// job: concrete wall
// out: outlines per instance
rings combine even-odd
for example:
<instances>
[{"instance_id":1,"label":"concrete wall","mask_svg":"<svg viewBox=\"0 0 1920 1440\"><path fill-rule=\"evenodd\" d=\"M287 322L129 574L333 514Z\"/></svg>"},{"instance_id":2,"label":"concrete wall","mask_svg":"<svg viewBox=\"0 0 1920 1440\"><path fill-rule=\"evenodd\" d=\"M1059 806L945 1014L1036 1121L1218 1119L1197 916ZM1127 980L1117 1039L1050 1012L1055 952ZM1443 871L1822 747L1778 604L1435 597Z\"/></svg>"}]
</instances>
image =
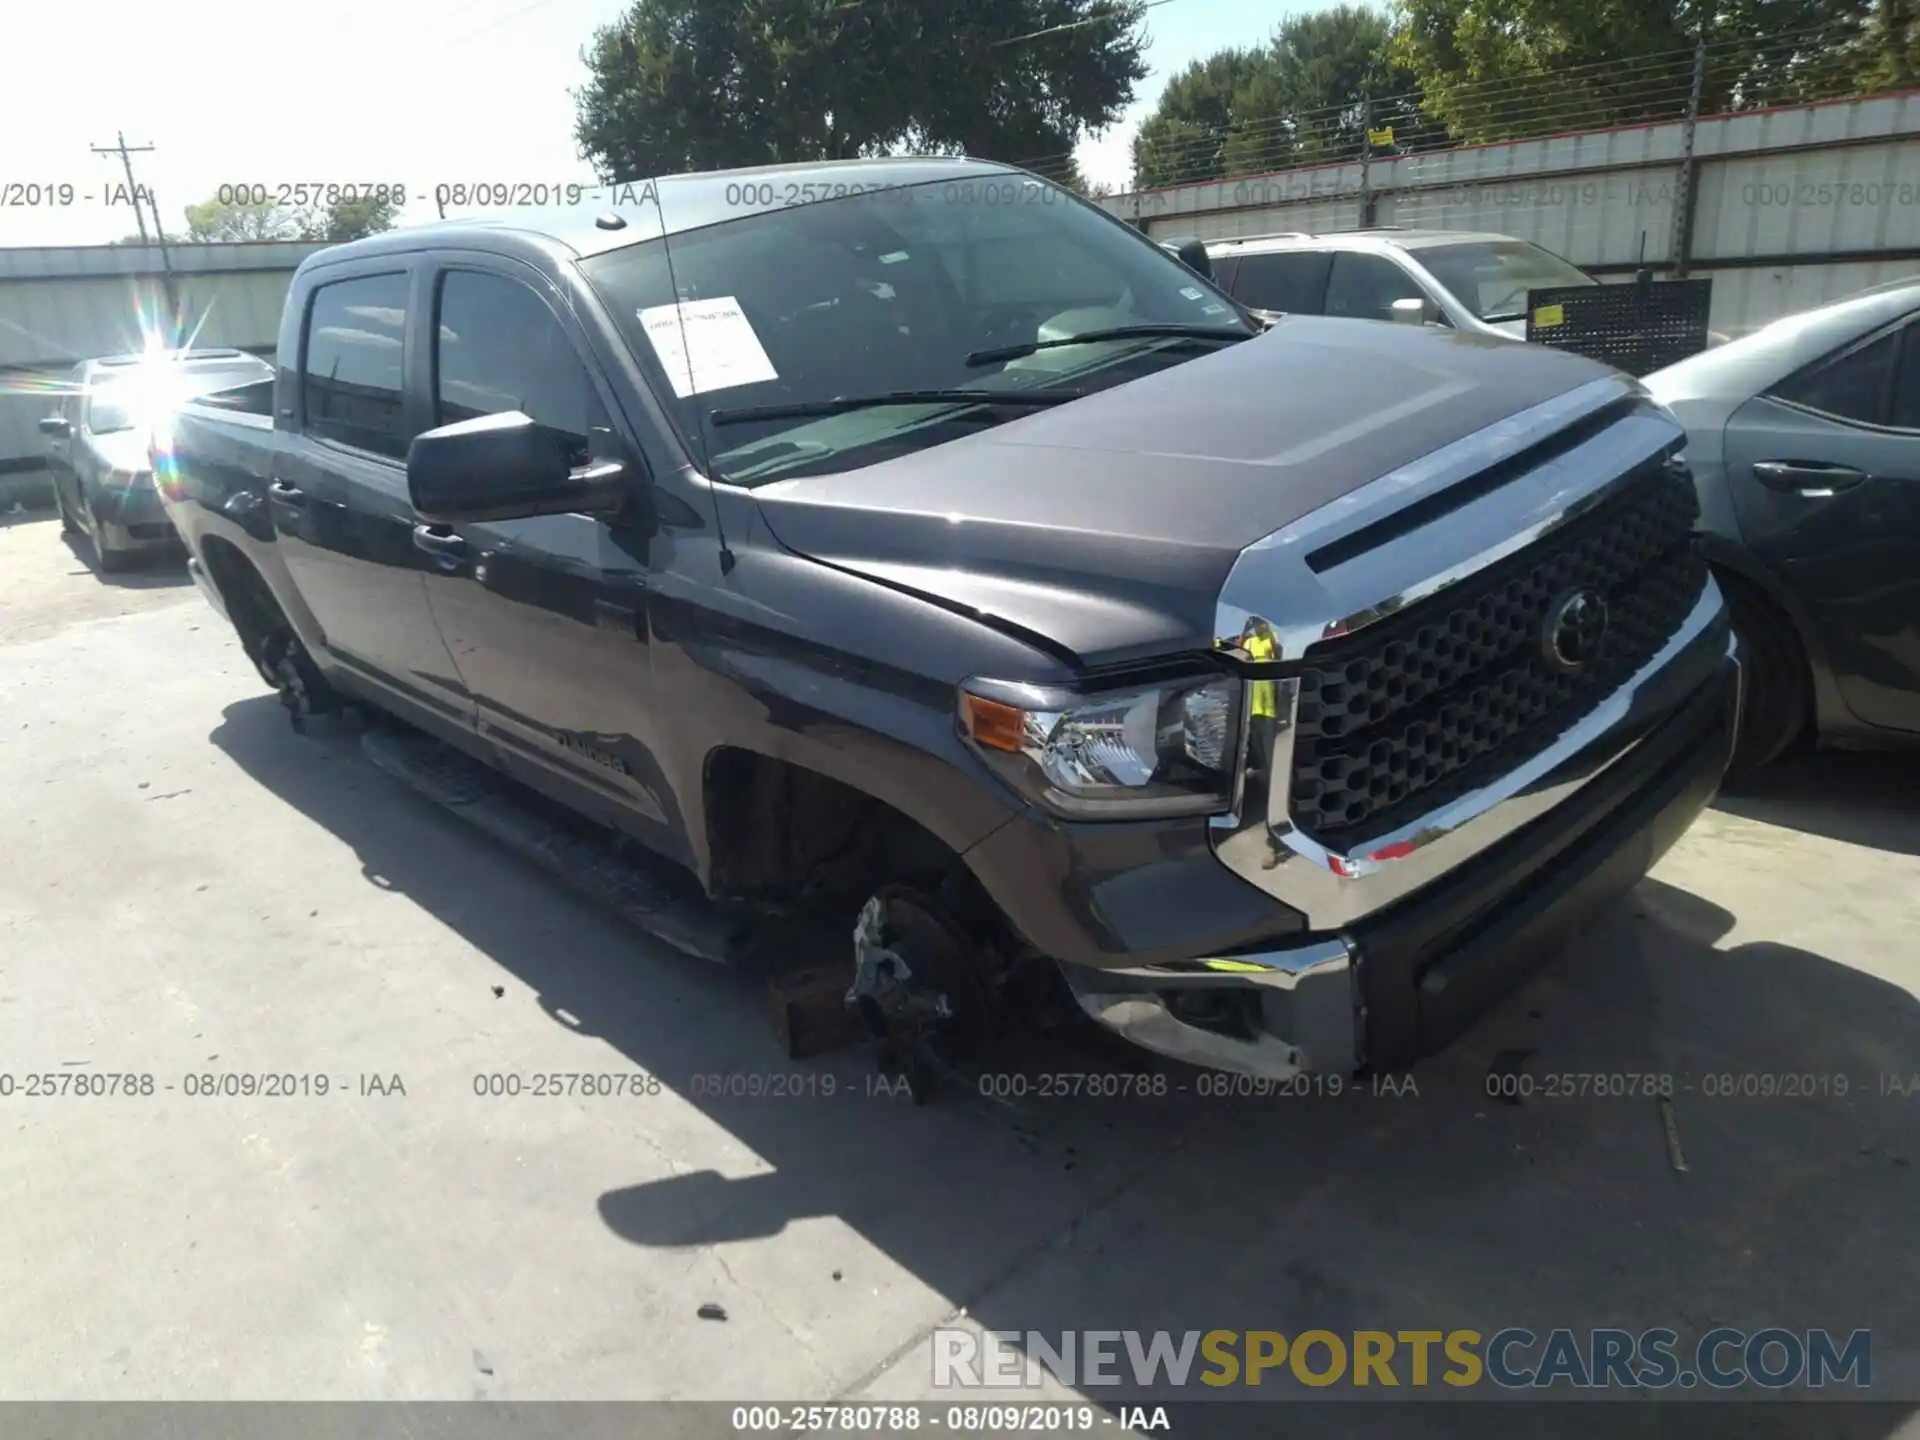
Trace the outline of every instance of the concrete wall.
<instances>
[{"instance_id":1,"label":"concrete wall","mask_svg":"<svg viewBox=\"0 0 1920 1440\"><path fill-rule=\"evenodd\" d=\"M32 501L44 495L43 447L34 422L49 411L48 397L80 359L141 349L145 333L164 329L169 310L165 280L170 265L181 317L194 345L235 347L271 354L286 293L297 264L323 246L310 243L262 242L169 246L165 257L157 245L0 249L0 510L17 500Z\"/></svg>"},{"instance_id":2,"label":"concrete wall","mask_svg":"<svg viewBox=\"0 0 1920 1440\"><path fill-rule=\"evenodd\" d=\"M1674 270L1686 125L1674 122L1372 160L1363 172L1359 162L1119 195L1102 204L1158 237L1193 235L1214 239L1288 231L1349 230L1361 224L1363 195L1372 195L1374 224L1501 232L1539 243L1606 279L1626 274L1643 261L1660 273ZM1701 119L1694 128L1694 210L1687 273L1714 281L1711 326L1730 336L1885 280L1920 273L1920 92Z\"/></svg>"}]
</instances>

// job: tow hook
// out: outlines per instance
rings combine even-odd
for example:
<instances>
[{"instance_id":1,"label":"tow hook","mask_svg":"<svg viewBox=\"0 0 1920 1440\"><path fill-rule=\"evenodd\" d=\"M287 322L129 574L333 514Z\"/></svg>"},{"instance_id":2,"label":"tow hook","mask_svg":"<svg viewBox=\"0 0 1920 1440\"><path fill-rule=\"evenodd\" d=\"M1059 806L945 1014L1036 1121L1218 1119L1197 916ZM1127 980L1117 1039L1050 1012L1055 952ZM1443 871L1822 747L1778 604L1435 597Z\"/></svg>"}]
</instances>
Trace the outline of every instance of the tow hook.
<instances>
[{"instance_id":1,"label":"tow hook","mask_svg":"<svg viewBox=\"0 0 1920 1440\"><path fill-rule=\"evenodd\" d=\"M883 1077L902 1077L915 1104L925 1104L938 1077L953 1078L953 1066L977 1038L985 1017L983 987L973 966L963 931L932 899L905 887L890 887L867 899L854 928L855 977L844 1001L861 1016L873 1038L877 1066Z\"/></svg>"}]
</instances>

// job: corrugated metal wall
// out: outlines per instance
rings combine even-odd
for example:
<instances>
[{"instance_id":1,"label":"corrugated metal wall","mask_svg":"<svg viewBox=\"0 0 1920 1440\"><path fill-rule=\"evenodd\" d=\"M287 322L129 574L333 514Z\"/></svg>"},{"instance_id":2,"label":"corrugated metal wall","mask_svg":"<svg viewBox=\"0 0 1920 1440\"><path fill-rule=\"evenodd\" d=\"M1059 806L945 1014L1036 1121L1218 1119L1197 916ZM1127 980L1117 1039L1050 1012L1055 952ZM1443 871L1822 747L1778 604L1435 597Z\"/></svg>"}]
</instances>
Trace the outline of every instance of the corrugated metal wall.
<instances>
[{"instance_id":1,"label":"corrugated metal wall","mask_svg":"<svg viewBox=\"0 0 1920 1440\"><path fill-rule=\"evenodd\" d=\"M1911 93L1699 120L1695 128L1695 201L1688 274L1714 280L1711 326L1731 336L1883 280L1920 273L1920 94ZM1673 265L1685 127L1677 122L1374 160L1364 174L1377 225L1494 231L1532 240L1607 278L1642 262L1664 271ZM1192 234L1211 239L1290 231L1344 230L1360 224L1363 175L1358 162L1238 180L1224 180L1110 197L1104 207L1160 236Z\"/></svg>"},{"instance_id":2,"label":"corrugated metal wall","mask_svg":"<svg viewBox=\"0 0 1920 1440\"><path fill-rule=\"evenodd\" d=\"M49 410L46 395L80 359L140 349L143 316L149 324L168 313L163 260L158 245L0 250L0 473L37 464L44 452L34 423ZM312 243L260 243L169 246L175 292L189 327L199 326L193 343L270 352L276 342L281 310L293 272L305 257L323 247Z\"/></svg>"}]
</instances>

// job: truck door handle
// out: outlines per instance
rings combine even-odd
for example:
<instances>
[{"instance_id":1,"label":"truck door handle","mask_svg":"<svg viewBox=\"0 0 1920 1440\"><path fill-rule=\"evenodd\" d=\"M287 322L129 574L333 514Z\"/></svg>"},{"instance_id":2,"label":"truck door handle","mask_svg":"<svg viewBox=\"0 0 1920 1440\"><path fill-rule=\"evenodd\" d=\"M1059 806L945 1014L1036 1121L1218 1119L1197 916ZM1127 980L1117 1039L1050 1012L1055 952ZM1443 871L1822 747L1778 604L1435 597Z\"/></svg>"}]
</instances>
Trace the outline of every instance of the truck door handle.
<instances>
[{"instance_id":1,"label":"truck door handle","mask_svg":"<svg viewBox=\"0 0 1920 1440\"><path fill-rule=\"evenodd\" d=\"M413 528L413 540L416 547L445 561L457 562L465 559L469 552L468 542L460 536L428 525L418 525Z\"/></svg>"},{"instance_id":2,"label":"truck door handle","mask_svg":"<svg viewBox=\"0 0 1920 1440\"><path fill-rule=\"evenodd\" d=\"M1761 461L1752 466L1756 479L1771 489L1812 495L1831 494L1854 487L1866 479L1866 475L1857 469L1814 462L1792 461Z\"/></svg>"},{"instance_id":3,"label":"truck door handle","mask_svg":"<svg viewBox=\"0 0 1920 1440\"><path fill-rule=\"evenodd\" d=\"M306 498L304 491L297 487L278 480L272 480L269 485L269 494L273 500L295 508L305 506Z\"/></svg>"}]
</instances>

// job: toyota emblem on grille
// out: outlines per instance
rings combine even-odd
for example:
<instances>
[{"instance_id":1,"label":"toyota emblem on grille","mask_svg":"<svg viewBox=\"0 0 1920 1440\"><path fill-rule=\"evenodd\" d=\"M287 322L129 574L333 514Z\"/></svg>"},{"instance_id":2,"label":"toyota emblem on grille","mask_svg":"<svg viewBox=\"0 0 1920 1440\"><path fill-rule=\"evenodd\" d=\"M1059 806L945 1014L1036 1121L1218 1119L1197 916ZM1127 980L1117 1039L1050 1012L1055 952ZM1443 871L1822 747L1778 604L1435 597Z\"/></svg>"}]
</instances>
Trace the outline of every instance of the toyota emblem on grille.
<instances>
[{"instance_id":1,"label":"toyota emblem on grille","mask_svg":"<svg viewBox=\"0 0 1920 1440\"><path fill-rule=\"evenodd\" d=\"M1591 589L1574 589L1559 596L1549 608L1541 633L1541 649L1546 660L1557 670L1568 674L1583 672L1599 658L1609 624L1609 613L1605 598Z\"/></svg>"}]
</instances>

